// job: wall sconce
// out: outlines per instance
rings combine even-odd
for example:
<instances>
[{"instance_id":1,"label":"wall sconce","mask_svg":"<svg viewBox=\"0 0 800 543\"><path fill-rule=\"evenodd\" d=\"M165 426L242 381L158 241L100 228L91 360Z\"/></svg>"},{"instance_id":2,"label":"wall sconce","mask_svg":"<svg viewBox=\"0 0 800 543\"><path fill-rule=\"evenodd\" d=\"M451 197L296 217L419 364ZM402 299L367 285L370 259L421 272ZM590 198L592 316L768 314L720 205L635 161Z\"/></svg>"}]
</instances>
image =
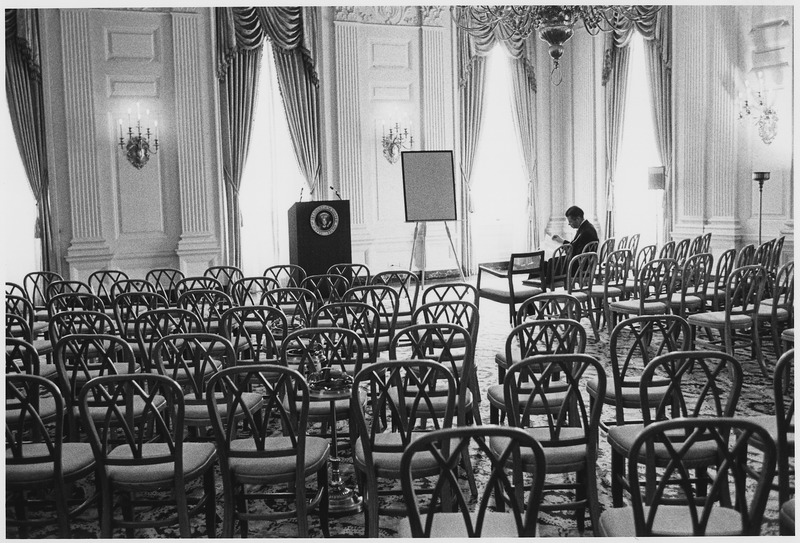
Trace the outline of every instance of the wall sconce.
<instances>
[{"instance_id":1,"label":"wall sconce","mask_svg":"<svg viewBox=\"0 0 800 543\"><path fill-rule=\"evenodd\" d=\"M759 229L758 242L761 246L762 230L762 217L763 195L763 185L766 180L770 179L770 172L760 172L754 171L752 174L753 181L759 183Z\"/></svg>"},{"instance_id":2,"label":"wall sconce","mask_svg":"<svg viewBox=\"0 0 800 543\"><path fill-rule=\"evenodd\" d=\"M131 122L131 109L128 109L128 138L126 143L123 130L123 121L119 118L119 125L120 135L119 144L120 148L124 150L128 161L137 169L141 169L149 161L150 155L156 153L159 145L158 138L158 121L154 119L154 138L152 148L150 143L151 133L150 127L145 127L143 134L142 129L140 109L140 105L137 101L137 119L135 129ZM149 117L149 110L146 110L146 116Z\"/></svg>"},{"instance_id":3,"label":"wall sconce","mask_svg":"<svg viewBox=\"0 0 800 543\"><path fill-rule=\"evenodd\" d=\"M382 145L383 155L390 164L396 163L400 156L400 151L404 149L408 150L413 147L413 135L409 135L409 128L400 128L399 123L395 123L395 127L388 130L388 135L383 128Z\"/></svg>"},{"instance_id":4,"label":"wall sconce","mask_svg":"<svg viewBox=\"0 0 800 543\"><path fill-rule=\"evenodd\" d=\"M744 97L739 92L739 100L741 104L739 115L740 120L746 117L752 118L758 129L759 136L763 143L767 144L771 144L777 134L777 125L778 117L775 109L765 104L764 99L765 94L764 87L764 79L763 72L758 72L759 88L754 99L751 104L750 95L749 82L745 80L746 93Z\"/></svg>"}]
</instances>

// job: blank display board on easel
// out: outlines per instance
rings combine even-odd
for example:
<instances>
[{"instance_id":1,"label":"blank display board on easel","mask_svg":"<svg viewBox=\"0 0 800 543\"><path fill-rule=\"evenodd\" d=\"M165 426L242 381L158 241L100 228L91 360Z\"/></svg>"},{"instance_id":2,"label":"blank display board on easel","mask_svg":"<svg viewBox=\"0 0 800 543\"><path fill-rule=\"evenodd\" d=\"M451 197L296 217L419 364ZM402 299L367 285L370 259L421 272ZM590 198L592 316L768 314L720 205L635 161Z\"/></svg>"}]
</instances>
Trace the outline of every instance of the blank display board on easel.
<instances>
[{"instance_id":1,"label":"blank display board on easel","mask_svg":"<svg viewBox=\"0 0 800 543\"><path fill-rule=\"evenodd\" d=\"M406 222L445 221L457 220L456 211L455 176L452 149L442 151L403 151L401 155L403 175L405 211Z\"/></svg>"},{"instance_id":2,"label":"blank display board on easel","mask_svg":"<svg viewBox=\"0 0 800 543\"><path fill-rule=\"evenodd\" d=\"M455 180L453 153L450 149L445 151L403 151L401 155L402 161L406 222L417 222L411 248L415 245L421 229L424 255L425 228L420 229L420 222L443 221L461 279L465 280L458 258L454 242L446 221L457 220L456 207ZM422 270L422 284L424 288L425 268L423 263Z\"/></svg>"}]
</instances>

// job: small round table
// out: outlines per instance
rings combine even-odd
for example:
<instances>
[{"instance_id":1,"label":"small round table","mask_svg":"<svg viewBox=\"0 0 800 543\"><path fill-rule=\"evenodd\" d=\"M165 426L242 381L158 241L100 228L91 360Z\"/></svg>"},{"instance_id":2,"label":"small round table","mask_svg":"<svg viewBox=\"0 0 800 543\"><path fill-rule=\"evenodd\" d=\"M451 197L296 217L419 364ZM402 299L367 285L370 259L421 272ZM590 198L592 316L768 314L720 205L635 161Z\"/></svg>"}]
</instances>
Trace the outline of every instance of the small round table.
<instances>
[{"instance_id":1,"label":"small round table","mask_svg":"<svg viewBox=\"0 0 800 543\"><path fill-rule=\"evenodd\" d=\"M314 401L330 401L331 431L331 455L329 459L331 470L328 497L328 514L334 516L345 516L357 513L363 510L363 498L353 489L347 487L342 479L340 469L340 460L338 456L336 410L335 406L336 402L350 398L352 382L352 378L345 374L331 378L329 374L317 373L309 375L309 400Z\"/></svg>"}]
</instances>

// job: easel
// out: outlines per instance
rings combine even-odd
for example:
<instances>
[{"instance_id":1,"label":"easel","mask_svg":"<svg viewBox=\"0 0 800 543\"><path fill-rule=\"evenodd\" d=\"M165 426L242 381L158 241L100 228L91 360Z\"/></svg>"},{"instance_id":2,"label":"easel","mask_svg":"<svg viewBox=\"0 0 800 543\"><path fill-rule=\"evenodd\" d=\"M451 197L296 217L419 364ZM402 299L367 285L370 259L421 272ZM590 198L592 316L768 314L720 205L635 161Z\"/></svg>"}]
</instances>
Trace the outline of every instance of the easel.
<instances>
[{"instance_id":1,"label":"easel","mask_svg":"<svg viewBox=\"0 0 800 543\"><path fill-rule=\"evenodd\" d=\"M426 248L425 242L427 226L424 227L425 232L420 233L420 220L416 224L413 237L410 262L409 263L408 269L411 270L414 258L414 252L418 238L422 245L423 265L421 267L421 287L424 291L425 283L425 273L427 265ZM458 258L458 254L455 247L449 227L446 221L435 221L444 223L446 232L462 282L466 281ZM434 221L425 221L429 223Z\"/></svg>"}]
</instances>

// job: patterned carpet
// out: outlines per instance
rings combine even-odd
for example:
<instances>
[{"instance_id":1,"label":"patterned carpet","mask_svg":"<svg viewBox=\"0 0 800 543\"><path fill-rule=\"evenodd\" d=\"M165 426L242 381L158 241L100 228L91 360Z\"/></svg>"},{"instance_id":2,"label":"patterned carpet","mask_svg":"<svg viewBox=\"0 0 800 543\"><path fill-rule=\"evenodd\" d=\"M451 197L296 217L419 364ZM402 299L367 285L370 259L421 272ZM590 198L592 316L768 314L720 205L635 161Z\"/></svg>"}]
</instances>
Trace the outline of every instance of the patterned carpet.
<instances>
[{"instance_id":1,"label":"patterned carpet","mask_svg":"<svg viewBox=\"0 0 800 543\"><path fill-rule=\"evenodd\" d=\"M494 360L495 352L503 348L509 329L506 307L484 300L481 309L480 331L476 351L476 359L480 386L485 398L486 388L497 381L496 367ZM737 356L744 364L745 382L737 411L737 415L772 414L771 382L763 378L754 360L743 360L748 353L737 352ZM587 516L585 533L579 532L571 512L540 513L537 535L547 537L569 537L592 536L591 524ZM601 432L597 473L601 508L610 507L610 449L605 437ZM292 538L297 536L297 522L291 519L277 522L250 522L248 537L267 537ZM337 537L364 537L364 514L330 519L331 535ZM91 509L73 523L73 538L95 538L100 537L96 509ZM762 530L763 535L778 535L777 492L771 492ZM602 331L599 342L588 339L587 352L608 365L608 334ZM381 537L397 537L400 519L396 517L380 516ZM178 537L177 527L171 528L140 530L136 532L135 537ZM487 462L475 451L472 460L479 488L487 470ZM202 515L192 519L192 535L205 538L205 523ZM352 460L342 455L342 470L346 481L353 483ZM309 520L311 537L322 537L318 517L313 514ZM55 528L45 528L32 533L33 538L56 538ZM221 480L217 475L217 510L219 516L223 510ZM483 422L489 421L489 403L485 400L480 404ZM768 344L766 355L769 367L774 367L775 356ZM157 509L146 514L159 518L168 512ZM607 406L602 418L613 418L613 409ZM587 320L584 320L589 339L593 337ZM7 536L16 537L15 533L7 528ZM346 431L346 421L340 425L340 430ZM120 530L114 536L125 537ZM200 492L199 484L192 492ZM550 496L548 501L559 498Z\"/></svg>"}]
</instances>

